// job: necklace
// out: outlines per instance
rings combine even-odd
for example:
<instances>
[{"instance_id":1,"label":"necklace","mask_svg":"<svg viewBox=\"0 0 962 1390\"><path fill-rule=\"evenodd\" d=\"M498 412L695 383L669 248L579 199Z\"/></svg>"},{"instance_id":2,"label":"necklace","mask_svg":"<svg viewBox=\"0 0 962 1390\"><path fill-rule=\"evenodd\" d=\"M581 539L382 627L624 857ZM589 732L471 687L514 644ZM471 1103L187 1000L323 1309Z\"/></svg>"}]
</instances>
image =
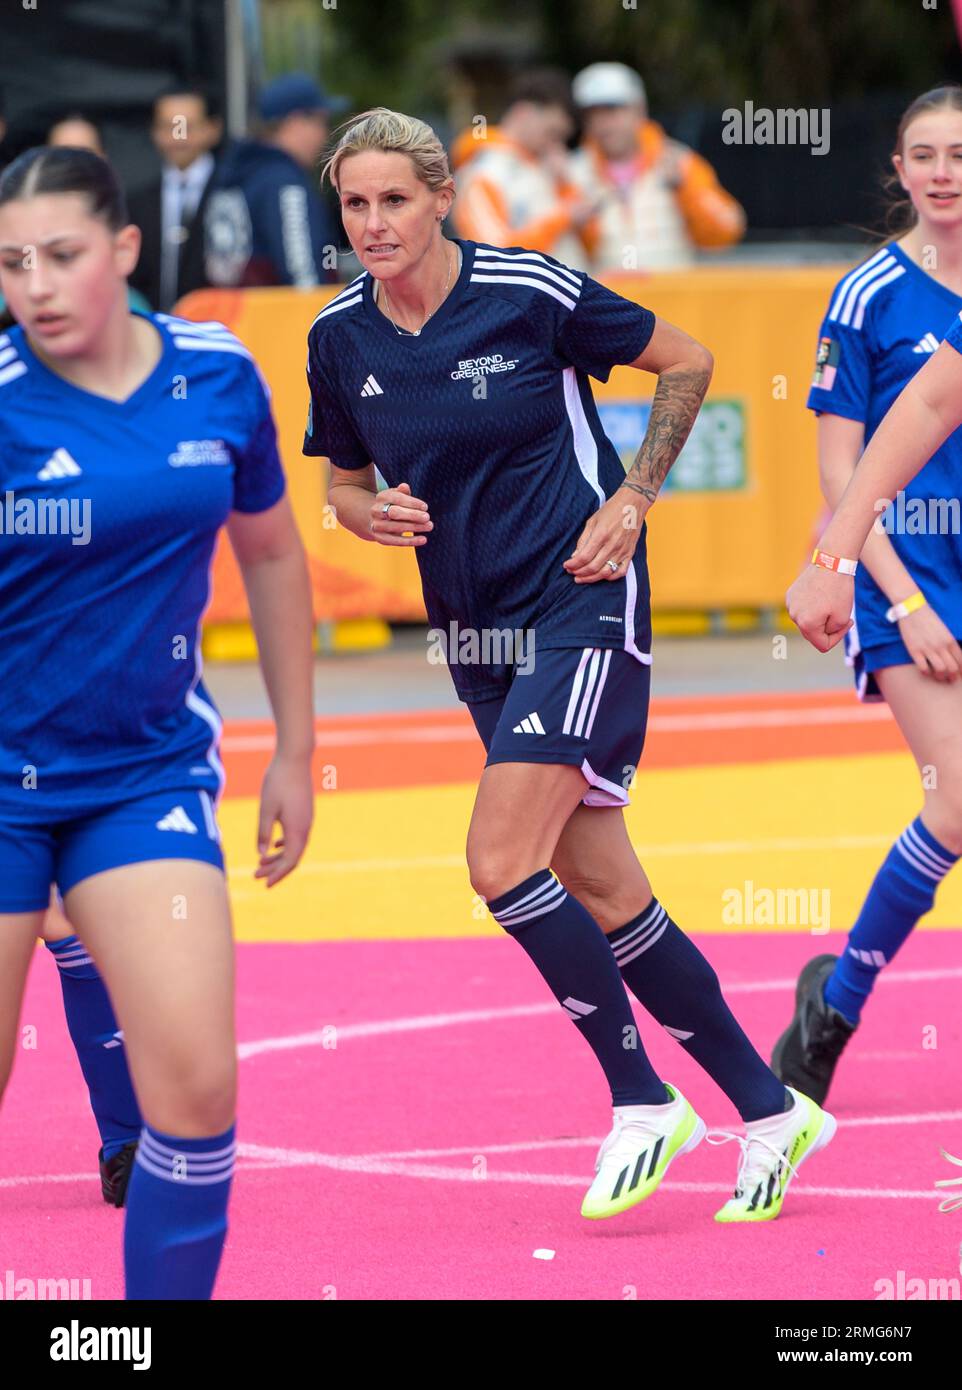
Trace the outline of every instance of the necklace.
<instances>
[{"instance_id":1,"label":"necklace","mask_svg":"<svg viewBox=\"0 0 962 1390\"><path fill-rule=\"evenodd\" d=\"M420 327L415 330L400 329L393 319L385 286L382 282L378 287L383 293L388 316L398 335L419 336L423 328L429 320L437 311L446 298L450 283L452 267L450 258L448 258L448 272L443 292L438 304L425 318ZM460 272L461 258L461 249L457 247L457 259Z\"/></svg>"}]
</instances>

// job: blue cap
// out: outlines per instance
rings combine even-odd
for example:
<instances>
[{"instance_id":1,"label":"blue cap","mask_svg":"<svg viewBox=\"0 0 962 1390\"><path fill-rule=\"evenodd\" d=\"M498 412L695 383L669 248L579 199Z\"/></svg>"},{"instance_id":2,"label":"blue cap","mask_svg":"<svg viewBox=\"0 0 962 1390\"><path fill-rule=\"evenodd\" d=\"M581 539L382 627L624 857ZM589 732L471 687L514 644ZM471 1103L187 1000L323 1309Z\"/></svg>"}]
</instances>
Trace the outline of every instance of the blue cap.
<instances>
[{"instance_id":1,"label":"blue cap","mask_svg":"<svg viewBox=\"0 0 962 1390\"><path fill-rule=\"evenodd\" d=\"M305 73L289 73L278 77L266 84L260 92L258 104L261 118L266 121L276 121L296 112L339 111L345 109L350 104L347 98L326 93L318 83Z\"/></svg>"}]
</instances>

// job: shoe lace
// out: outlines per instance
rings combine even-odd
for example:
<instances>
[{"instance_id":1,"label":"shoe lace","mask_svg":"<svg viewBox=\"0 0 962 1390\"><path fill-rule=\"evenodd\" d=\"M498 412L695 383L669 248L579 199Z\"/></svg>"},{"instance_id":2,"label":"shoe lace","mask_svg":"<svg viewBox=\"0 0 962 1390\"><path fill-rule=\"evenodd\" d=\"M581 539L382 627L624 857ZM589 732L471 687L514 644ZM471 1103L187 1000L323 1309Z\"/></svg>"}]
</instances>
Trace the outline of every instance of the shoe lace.
<instances>
[{"instance_id":1,"label":"shoe lace","mask_svg":"<svg viewBox=\"0 0 962 1390\"><path fill-rule=\"evenodd\" d=\"M612 1129L602 1142L597 1153L595 1164L595 1172L600 1170L603 1160L614 1152L619 1142L625 1139L630 1142L625 1146L632 1149L654 1142L661 1133L650 1124L637 1119L626 1119L615 1117Z\"/></svg>"},{"instance_id":2,"label":"shoe lace","mask_svg":"<svg viewBox=\"0 0 962 1390\"><path fill-rule=\"evenodd\" d=\"M743 1136L733 1132L720 1129L714 1129L707 1132L706 1139L709 1144L721 1145L734 1139L740 1146L741 1152L734 1196L739 1197L752 1188L770 1177L772 1173L778 1171L779 1165L784 1165L793 1175L797 1176L797 1170L789 1161L785 1153L760 1135Z\"/></svg>"},{"instance_id":3,"label":"shoe lace","mask_svg":"<svg viewBox=\"0 0 962 1390\"><path fill-rule=\"evenodd\" d=\"M962 1207L962 1195L948 1197L940 1203L939 1212L948 1212ZM935 1185L939 1187L957 1187L962 1185L962 1175L956 1178L936 1180ZM962 1160L949 1154L945 1150L940 1148L940 1152L945 1159L956 1166L962 1167Z\"/></svg>"}]
</instances>

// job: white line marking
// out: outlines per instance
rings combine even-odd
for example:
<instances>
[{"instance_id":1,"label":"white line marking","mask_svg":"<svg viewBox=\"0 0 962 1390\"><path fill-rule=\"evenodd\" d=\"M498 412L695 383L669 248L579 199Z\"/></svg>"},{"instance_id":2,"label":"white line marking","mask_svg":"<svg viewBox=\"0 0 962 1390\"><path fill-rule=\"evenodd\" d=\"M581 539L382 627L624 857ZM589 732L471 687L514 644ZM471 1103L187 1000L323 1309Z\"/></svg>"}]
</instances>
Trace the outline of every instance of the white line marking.
<instances>
[{"instance_id":1,"label":"white line marking","mask_svg":"<svg viewBox=\"0 0 962 1390\"><path fill-rule=\"evenodd\" d=\"M399 734L405 743L430 744L460 742L473 742L478 744L479 757L483 747L473 724L462 726L457 725L417 726L392 725L379 729L316 730L316 746L318 750L330 747L345 747L396 744ZM275 735L271 732L260 734L224 734L220 746L222 752L235 752L274 751L276 743Z\"/></svg>"},{"instance_id":2,"label":"white line marking","mask_svg":"<svg viewBox=\"0 0 962 1390\"><path fill-rule=\"evenodd\" d=\"M471 1156L583 1147L597 1148L604 1136L568 1137L543 1140L523 1141L492 1145L484 1144L448 1148L387 1151L365 1155L370 1159L402 1160L467 1155ZM962 1111L938 1111L894 1116L869 1116L837 1119L839 1129L853 1127L896 1124L950 1123L962 1120Z\"/></svg>"},{"instance_id":3,"label":"white line marking","mask_svg":"<svg viewBox=\"0 0 962 1390\"><path fill-rule=\"evenodd\" d=\"M331 1045L331 1027L335 1029L336 1042L339 1046L342 1040L410 1031L416 1031L505 1018L527 1017L560 1012L556 1002L502 1008L429 1015L344 1025L330 1024L319 1030L308 1033L270 1038L238 1045L238 1057L242 1060L261 1053L303 1047Z\"/></svg>"},{"instance_id":4,"label":"white line marking","mask_svg":"<svg viewBox=\"0 0 962 1390\"><path fill-rule=\"evenodd\" d=\"M238 1056L241 1060L267 1052L282 1051L303 1047L331 1046L333 1026L337 1044L344 1040L515 1018L533 1017L559 1013L558 1005L552 1001L535 1004L426 1015L345 1025L329 1024L320 1029L300 1034L279 1036L238 1044ZM903 984L962 978L962 967L939 970L925 970L882 973L877 983L885 985ZM794 990L796 983L794 977L762 981L737 981L724 984L725 995Z\"/></svg>"},{"instance_id":5,"label":"white line marking","mask_svg":"<svg viewBox=\"0 0 962 1390\"><path fill-rule=\"evenodd\" d=\"M240 1144L237 1152L249 1158L260 1158L281 1168L315 1166L350 1172L417 1178L434 1181L521 1183L525 1184L585 1188L589 1179L575 1174L534 1173L529 1171L499 1171L488 1168L483 1179L477 1178L473 1166L454 1167L399 1161L392 1161L366 1155L331 1155L309 1151L291 1150L251 1144ZM933 1200L942 1196L940 1192L897 1189L810 1187L799 1181L795 1190L818 1196ZM666 1182L661 1184L661 1190L679 1192L730 1195L731 1183Z\"/></svg>"},{"instance_id":6,"label":"white line marking","mask_svg":"<svg viewBox=\"0 0 962 1390\"><path fill-rule=\"evenodd\" d=\"M671 733L721 730L841 725L870 722L894 722L887 705L858 705L853 697L852 706L817 708L738 709L699 713L653 713L647 722L648 732ZM406 743L422 743L479 742L474 724L452 725L397 726L386 722L383 728L362 728L326 729L319 723L316 727L317 747L387 745L396 739L399 726ZM273 732L246 735L226 733L221 740L221 751L231 752L274 751L275 739Z\"/></svg>"},{"instance_id":7,"label":"white line marking","mask_svg":"<svg viewBox=\"0 0 962 1390\"><path fill-rule=\"evenodd\" d=\"M856 835L851 836L817 837L792 836L767 839L753 839L660 844L640 844L634 846L638 858L688 857L742 853L774 853L874 849L891 846L895 835ZM447 855L394 858L378 858L307 862L299 866L297 874L363 873L452 868L467 873L464 853ZM231 867L229 874L231 880L254 873L255 864Z\"/></svg>"},{"instance_id":8,"label":"white line marking","mask_svg":"<svg viewBox=\"0 0 962 1390\"><path fill-rule=\"evenodd\" d=\"M442 1180L475 1181L474 1170L412 1164L406 1160L430 1156L472 1155L598 1146L601 1137L573 1138L431 1150L393 1151L387 1154L339 1156L238 1144L238 1156L255 1161L245 1171L305 1165ZM558 1012L556 1002L496 1009L466 1011L335 1026L338 1045L343 1040ZM318 1031L241 1043L237 1052L240 1060L259 1054L322 1045L330 1040L330 1025ZM838 1120L839 1128L957 1122L962 1120L962 1111L939 1111L896 1116L869 1116ZM73 1174L40 1174L0 1177L0 1189L39 1184L98 1181L98 1174L86 1171ZM927 1198L943 1194L905 1190L822 1188L805 1187L813 1195L850 1197ZM903 984L962 977L962 968L887 972L880 975L881 984ZM581 1186L585 1180L576 1176L523 1173L489 1173L485 1180L567 1186ZM725 986L725 994L793 989L795 979L733 982ZM666 1183L661 1186L668 1191L727 1193L731 1185Z\"/></svg>"},{"instance_id":9,"label":"white line marking","mask_svg":"<svg viewBox=\"0 0 962 1390\"><path fill-rule=\"evenodd\" d=\"M89 1169L80 1172L63 1174L36 1174L0 1177L0 1189L39 1184L63 1184L77 1182L100 1182L99 1174ZM273 1169L279 1166L275 1163L265 1164L255 1161L237 1165L236 1171L246 1171L255 1172L264 1166Z\"/></svg>"}]
</instances>

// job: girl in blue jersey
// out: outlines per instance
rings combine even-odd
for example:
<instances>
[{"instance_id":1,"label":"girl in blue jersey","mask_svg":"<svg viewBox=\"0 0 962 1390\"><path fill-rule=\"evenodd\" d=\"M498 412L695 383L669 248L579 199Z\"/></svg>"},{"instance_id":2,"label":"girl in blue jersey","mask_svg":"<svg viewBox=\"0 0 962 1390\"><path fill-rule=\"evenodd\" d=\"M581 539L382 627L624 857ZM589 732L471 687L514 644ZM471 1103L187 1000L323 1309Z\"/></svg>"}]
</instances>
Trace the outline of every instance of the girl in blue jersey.
<instances>
[{"instance_id":1,"label":"girl in blue jersey","mask_svg":"<svg viewBox=\"0 0 962 1390\"><path fill-rule=\"evenodd\" d=\"M127 1298L208 1298L220 1260L234 1159L235 1061L232 934L215 807L223 779L217 748L221 722L201 680L198 627L208 599L213 546L225 523L242 569L278 729L278 745L261 793L258 875L270 886L292 870L304 849L312 815L311 615L306 564L288 504L266 388L248 351L223 326L128 312L125 286L140 245L111 166L91 152L37 148L21 156L0 175L0 287L18 325L0 337L0 834L0 1084L9 1075L25 975L54 883L81 944L102 973L116 1009L144 1122L128 1190L124 1246Z\"/></svg>"},{"instance_id":2,"label":"girl in blue jersey","mask_svg":"<svg viewBox=\"0 0 962 1390\"><path fill-rule=\"evenodd\" d=\"M805 1097L788 1093L751 1046L722 998L715 972L658 901L628 839L622 812L641 752L647 715L651 635L644 518L691 427L711 376L711 354L681 331L543 253L443 238L442 224L454 197L445 151L425 123L380 107L348 123L326 168L339 195L344 227L365 271L321 312L309 333L311 410L304 450L331 460L330 498L341 522L364 541L415 548L434 640L443 642L457 692L467 703L488 753L466 843L471 882L498 922L518 940L593 1050L610 1085L615 1114L581 1211L593 1219L621 1212L654 1192L673 1157L696 1146L706 1129L683 1096L656 1075L639 1041L625 985L727 1092L748 1126L735 1196L717 1214L720 1221L766 1220L778 1214L788 1181L802 1159L832 1138L835 1122ZM606 379L617 362L658 374L649 430L628 477L601 428L587 376ZM389 486L377 493L375 464Z\"/></svg>"},{"instance_id":3,"label":"girl in blue jersey","mask_svg":"<svg viewBox=\"0 0 962 1390\"><path fill-rule=\"evenodd\" d=\"M962 433L943 430L933 441L931 429L904 437L905 453L925 465L901 487L872 493L875 516L854 580L854 619L845 639L861 699L886 699L923 774L923 810L896 841L875 878L841 957L820 954L804 967L797 983L795 1017L776 1045L772 1064L782 1079L823 1102L841 1053L856 1028L874 982L933 903L937 887L962 852L962 684L962 547L958 482L962 475ZM899 126L893 161L910 216L909 228L844 277L836 288L822 326L809 405L818 413L819 465L825 499L834 508L853 477L862 478L879 424L903 388L915 398L932 399L930 362L947 382L959 359L952 349L938 349L943 339L957 346L962 305L962 88L951 86L929 91L910 105ZM819 546L837 558L856 557L857 549L836 550L834 525ZM822 583L847 592L849 585L830 576ZM946 410L957 424L954 399Z\"/></svg>"}]
</instances>

